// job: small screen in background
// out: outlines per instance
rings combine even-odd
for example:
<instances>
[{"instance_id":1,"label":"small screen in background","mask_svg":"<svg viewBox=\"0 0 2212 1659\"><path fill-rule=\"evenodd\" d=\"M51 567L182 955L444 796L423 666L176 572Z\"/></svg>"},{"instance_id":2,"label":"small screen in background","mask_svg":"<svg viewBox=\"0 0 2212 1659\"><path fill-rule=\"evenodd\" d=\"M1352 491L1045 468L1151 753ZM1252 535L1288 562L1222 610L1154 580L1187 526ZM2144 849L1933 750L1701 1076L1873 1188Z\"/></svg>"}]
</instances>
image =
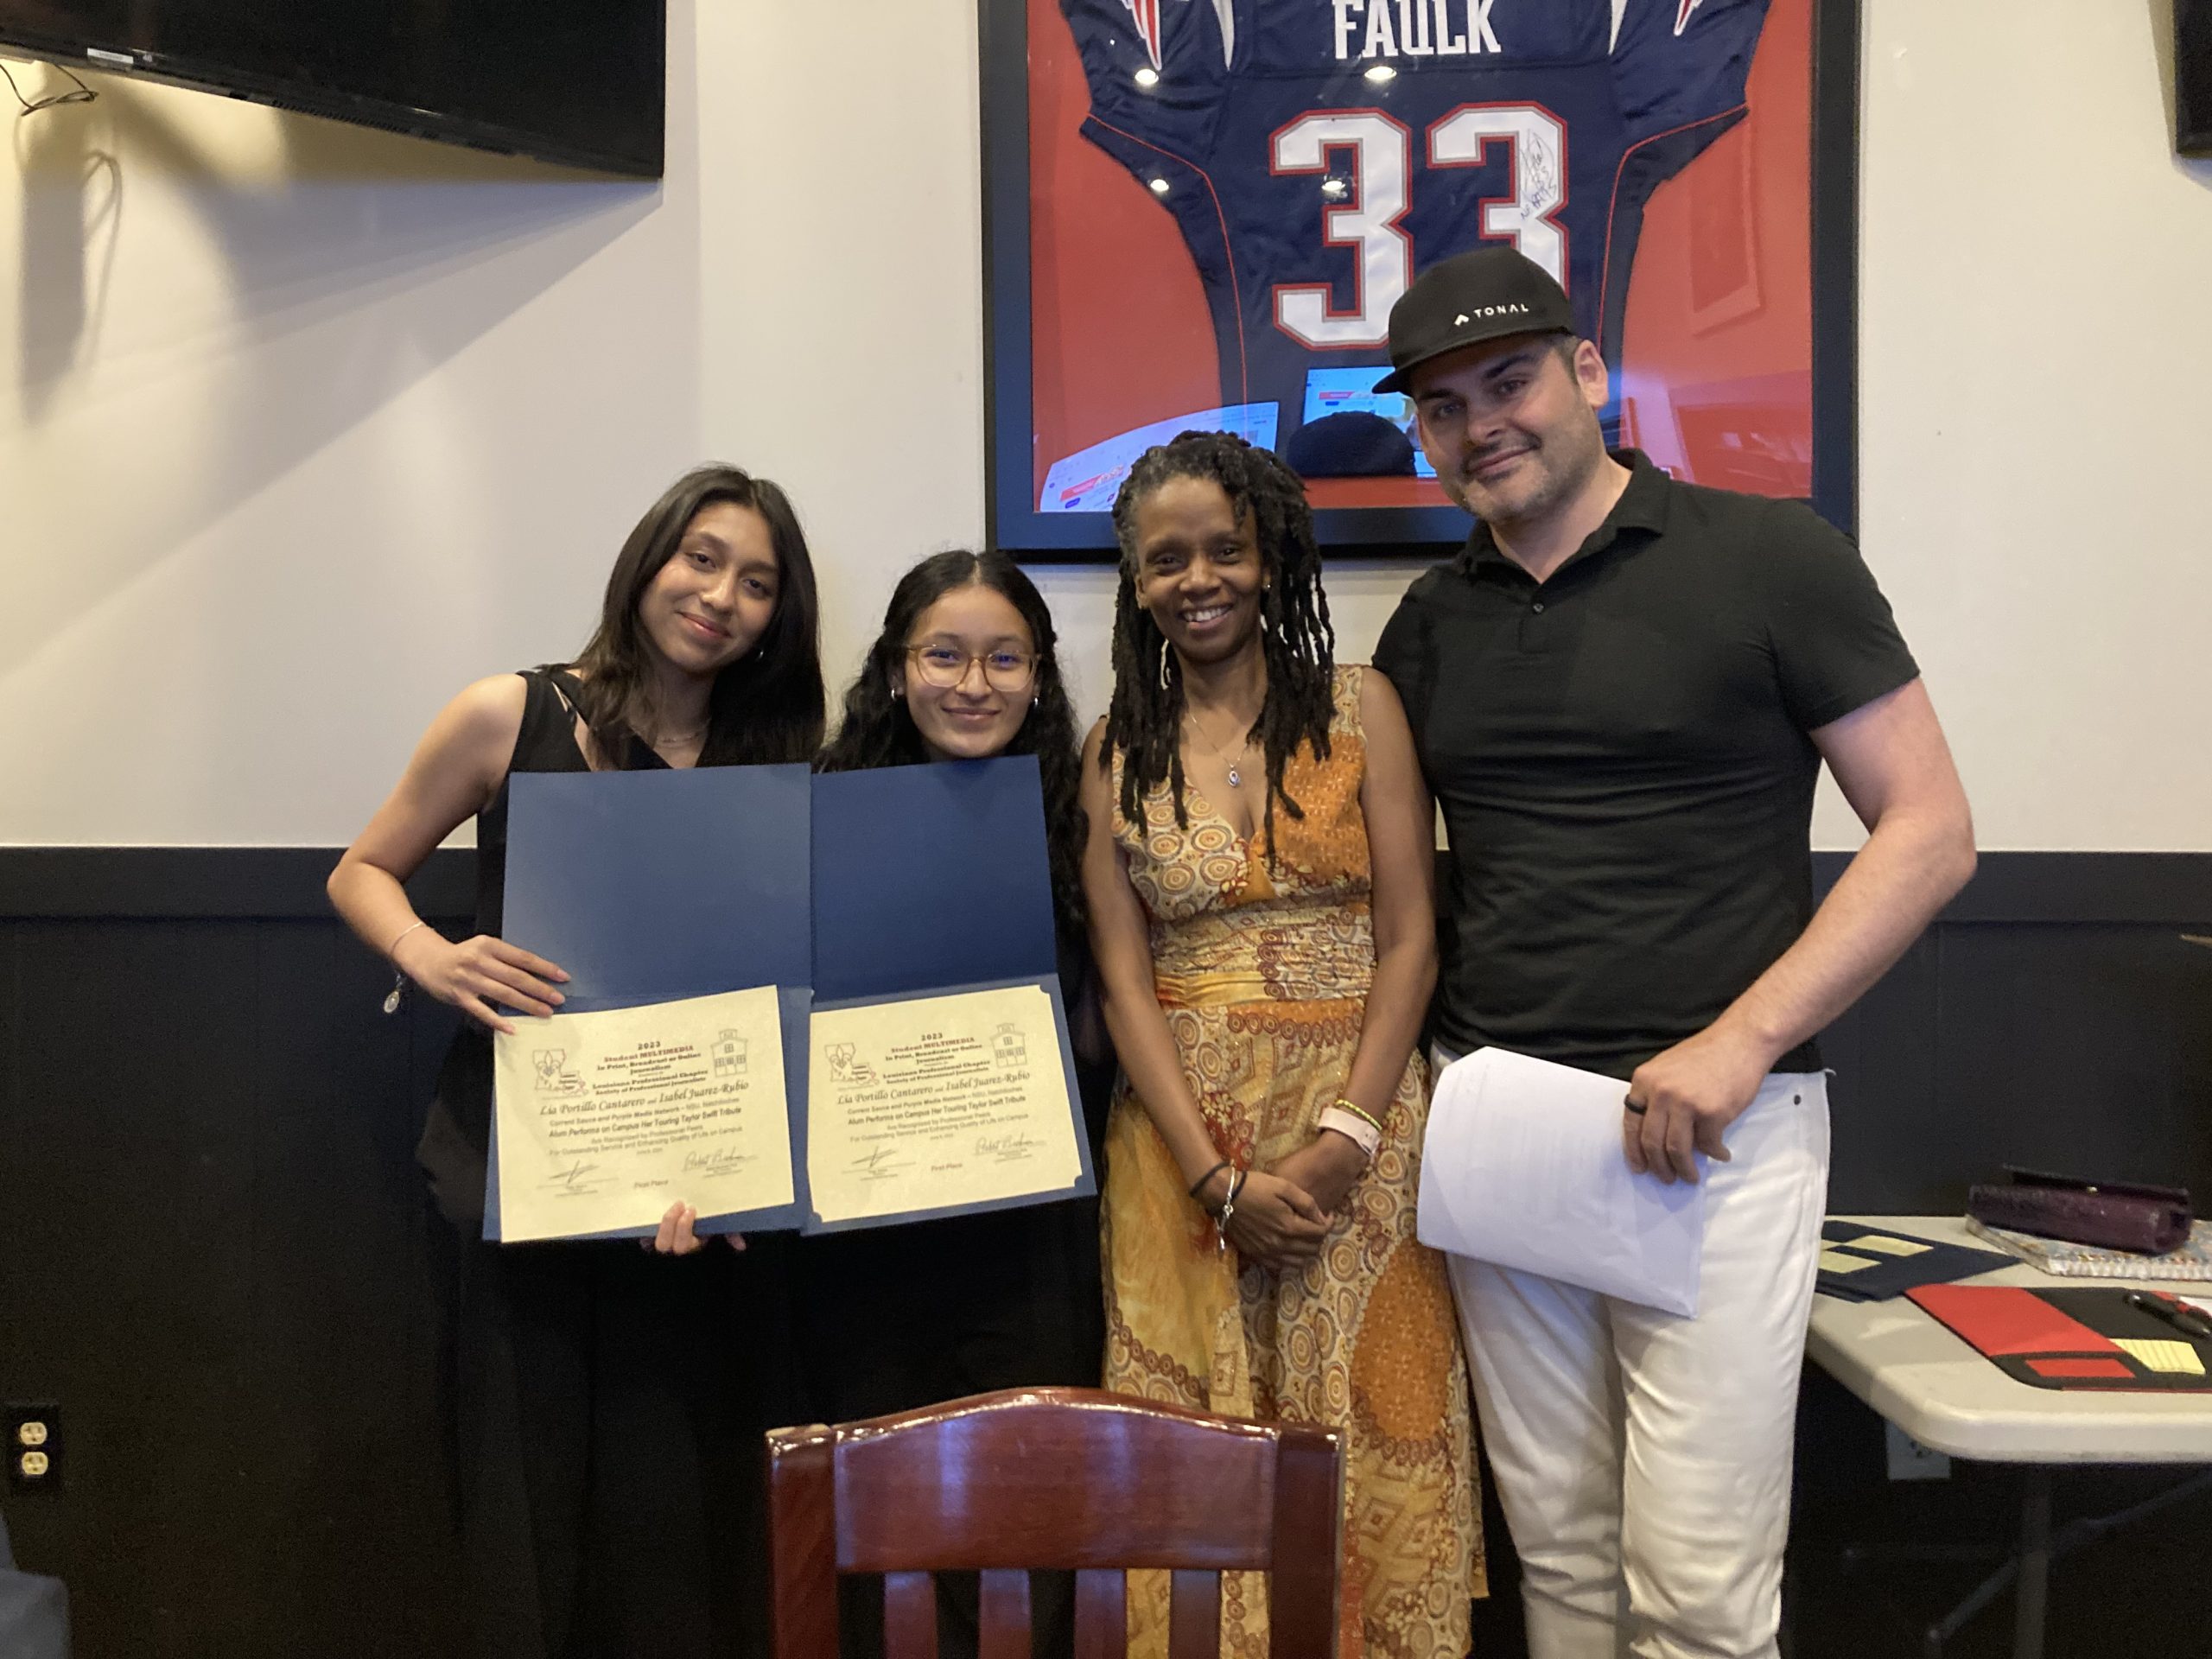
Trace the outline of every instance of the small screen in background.
<instances>
[{"instance_id":1,"label":"small screen in background","mask_svg":"<svg viewBox=\"0 0 2212 1659\"><path fill-rule=\"evenodd\" d=\"M1347 413L1368 413L1381 416L1406 431L1414 448L1414 474L1422 479L1436 477L1413 431L1414 410L1411 399L1400 393L1376 393L1370 388L1389 370L1387 363L1356 367L1308 368L1306 378L1300 424L1308 424L1329 416Z\"/></svg>"}]
</instances>

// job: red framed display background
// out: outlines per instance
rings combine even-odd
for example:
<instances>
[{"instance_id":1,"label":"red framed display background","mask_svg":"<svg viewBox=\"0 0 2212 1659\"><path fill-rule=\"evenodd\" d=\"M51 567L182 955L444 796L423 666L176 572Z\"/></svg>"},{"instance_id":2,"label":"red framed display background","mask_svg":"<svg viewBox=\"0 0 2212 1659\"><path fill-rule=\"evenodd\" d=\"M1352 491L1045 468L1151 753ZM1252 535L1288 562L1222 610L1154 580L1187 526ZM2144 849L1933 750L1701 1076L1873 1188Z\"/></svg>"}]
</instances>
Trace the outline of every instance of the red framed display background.
<instances>
[{"instance_id":1,"label":"red framed display background","mask_svg":"<svg viewBox=\"0 0 2212 1659\"><path fill-rule=\"evenodd\" d=\"M1857 0L1771 0L1746 87L1749 113L1651 195L1630 278L1616 385L1618 433L1683 479L1805 499L1848 531L1854 508ZM1091 100L1073 37L1057 0L982 0L990 536L994 544L1032 558L1110 558L1113 536L1105 512L1040 512L1038 499L1052 462L1141 425L1223 404L1210 306L1179 226L1135 175L1079 131ZM1322 540L1335 556L1423 556L1464 537L1465 521L1430 479L1389 477L1309 480Z\"/></svg>"}]
</instances>

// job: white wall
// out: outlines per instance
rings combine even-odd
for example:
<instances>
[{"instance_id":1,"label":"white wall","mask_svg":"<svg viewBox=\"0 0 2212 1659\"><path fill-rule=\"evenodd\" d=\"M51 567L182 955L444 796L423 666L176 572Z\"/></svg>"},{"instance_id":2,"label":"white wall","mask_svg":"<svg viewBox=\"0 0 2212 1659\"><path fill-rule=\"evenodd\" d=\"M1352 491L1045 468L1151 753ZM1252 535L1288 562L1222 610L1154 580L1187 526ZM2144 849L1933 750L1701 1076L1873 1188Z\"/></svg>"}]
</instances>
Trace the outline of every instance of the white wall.
<instances>
[{"instance_id":1,"label":"white wall","mask_svg":"<svg viewBox=\"0 0 2212 1659\"><path fill-rule=\"evenodd\" d=\"M2178 162L2171 150L2171 0L1872 0L1866 67L1861 402L1862 543L1923 656L1989 847L2192 850L2212 849L2212 530L2206 520L2207 385L2212 385L2212 163Z\"/></svg>"},{"instance_id":2,"label":"white wall","mask_svg":"<svg viewBox=\"0 0 2212 1659\"><path fill-rule=\"evenodd\" d=\"M849 674L895 574L922 552L980 538L983 513L974 0L882 0L836 13L758 0L672 0L669 175L658 188L607 183L105 77L99 103L12 123L12 158L0 163L0 225L18 229L0 279L0 842L337 844L359 827L436 706L469 677L575 649L620 534L670 476L704 454L734 458L791 487L824 569L832 681ZM1862 393L1864 543L1929 673L1992 848L2212 849L2212 769L2202 759L2212 576L2198 477L2203 387L2211 381L2212 172L2171 158L2161 53L2165 0L1867 0ZM1103 705L1111 587L1103 571L1048 575L1087 708ZM1338 568L1330 584L1346 657L1365 653L1409 571ZM1851 823L1827 801L1822 843L1847 844Z\"/></svg>"}]
</instances>

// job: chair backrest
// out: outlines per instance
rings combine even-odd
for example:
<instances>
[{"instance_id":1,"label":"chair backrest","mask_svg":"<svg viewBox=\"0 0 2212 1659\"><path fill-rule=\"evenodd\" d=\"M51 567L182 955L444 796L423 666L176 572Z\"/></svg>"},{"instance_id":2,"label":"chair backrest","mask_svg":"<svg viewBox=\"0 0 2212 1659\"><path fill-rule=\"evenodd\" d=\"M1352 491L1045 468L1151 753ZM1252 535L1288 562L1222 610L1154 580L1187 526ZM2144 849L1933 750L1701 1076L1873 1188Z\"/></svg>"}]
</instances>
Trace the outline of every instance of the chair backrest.
<instances>
[{"instance_id":1,"label":"chair backrest","mask_svg":"<svg viewBox=\"0 0 2212 1659\"><path fill-rule=\"evenodd\" d=\"M1170 1659L1212 1659L1217 1652L1222 1571L1268 1572L1271 1659L1334 1659L1337 1636L1342 1478L1338 1440L1332 1431L1227 1419L1090 1389L1010 1390L845 1426L779 1429L769 1434L775 1659L838 1659L836 1574L884 1573L887 1659L935 1659L935 1571L980 1571L980 1659L1029 1659L1028 1568L1076 1570L1076 1659L1124 1659L1126 1568L1171 1569Z\"/></svg>"}]
</instances>

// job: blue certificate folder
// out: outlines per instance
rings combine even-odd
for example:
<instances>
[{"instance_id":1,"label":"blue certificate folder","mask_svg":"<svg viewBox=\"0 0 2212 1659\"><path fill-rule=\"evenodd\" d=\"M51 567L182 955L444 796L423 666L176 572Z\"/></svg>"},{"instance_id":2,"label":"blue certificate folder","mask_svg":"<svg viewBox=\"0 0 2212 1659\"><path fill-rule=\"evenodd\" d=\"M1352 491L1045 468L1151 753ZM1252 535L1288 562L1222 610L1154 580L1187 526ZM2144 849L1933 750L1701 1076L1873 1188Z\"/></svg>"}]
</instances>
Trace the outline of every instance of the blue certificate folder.
<instances>
[{"instance_id":1,"label":"blue certificate folder","mask_svg":"<svg viewBox=\"0 0 2212 1659\"><path fill-rule=\"evenodd\" d=\"M505 937L569 971L563 1012L592 1012L773 984L779 991L797 1202L785 1207L698 1219L697 1230L836 1230L1084 1195L1095 1191L1061 999L1040 780L1033 756L810 776L803 766L512 775L505 897ZM1069 1189L988 1204L824 1224L809 1204L805 1153L810 1009L868 1006L1014 985L1038 985L1052 999L1082 1169ZM499 1237L495 1114L484 1236ZM642 1225L609 1236L649 1236Z\"/></svg>"},{"instance_id":2,"label":"blue certificate folder","mask_svg":"<svg viewBox=\"0 0 2212 1659\"><path fill-rule=\"evenodd\" d=\"M947 762L823 775L814 780L812 824L814 1007L826 1010L1022 985L1037 985L1051 998L1081 1165L1077 1180L1066 1189L988 1203L830 1224L811 1214L805 1231L836 1231L1087 1195L1096 1191L1058 975L1058 954L1039 772L1034 756L1011 756L987 761Z\"/></svg>"},{"instance_id":3,"label":"blue certificate folder","mask_svg":"<svg viewBox=\"0 0 2212 1659\"><path fill-rule=\"evenodd\" d=\"M792 1146L804 1146L810 946L810 883L811 779L807 766L798 765L512 775L503 934L569 972L563 1012L588 1013L772 985L779 989ZM803 1161L794 1205L697 1220L702 1233L799 1226L807 1217ZM483 1236L499 1238L496 1111ZM655 1229L639 1226L609 1236L647 1236Z\"/></svg>"}]
</instances>

